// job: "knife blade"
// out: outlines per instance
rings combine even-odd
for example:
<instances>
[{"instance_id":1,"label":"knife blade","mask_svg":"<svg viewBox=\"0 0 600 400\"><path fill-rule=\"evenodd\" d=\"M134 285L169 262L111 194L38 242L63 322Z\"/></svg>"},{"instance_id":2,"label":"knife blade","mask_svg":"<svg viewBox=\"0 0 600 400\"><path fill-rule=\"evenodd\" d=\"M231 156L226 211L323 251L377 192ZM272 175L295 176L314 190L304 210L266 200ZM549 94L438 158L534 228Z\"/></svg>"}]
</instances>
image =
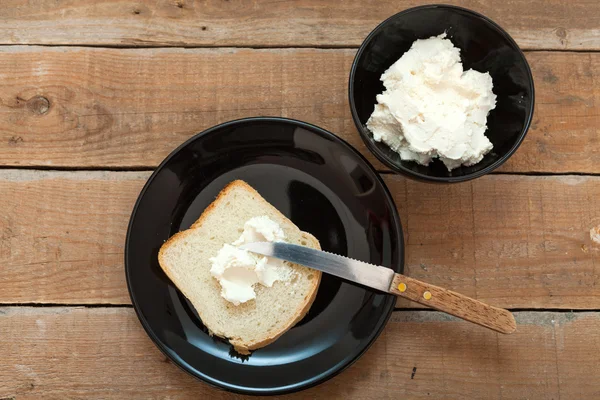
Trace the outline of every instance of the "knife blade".
<instances>
[{"instance_id":1,"label":"knife blade","mask_svg":"<svg viewBox=\"0 0 600 400\"><path fill-rule=\"evenodd\" d=\"M381 266L371 264L339 255L302 246L281 242L255 242L242 245L240 248L259 254L285 260L294 263L302 265L379 290L384 292L388 292L394 276L394 270Z\"/></svg>"},{"instance_id":2,"label":"knife blade","mask_svg":"<svg viewBox=\"0 0 600 400\"><path fill-rule=\"evenodd\" d=\"M392 269L372 264L335 254L306 247L282 242L256 242L242 245L240 248L259 254L284 260L311 268L388 293L399 296L477 324L501 333L513 333L516 329L516 323L512 314L505 309L497 308L455 292L396 273Z\"/></svg>"}]
</instances>

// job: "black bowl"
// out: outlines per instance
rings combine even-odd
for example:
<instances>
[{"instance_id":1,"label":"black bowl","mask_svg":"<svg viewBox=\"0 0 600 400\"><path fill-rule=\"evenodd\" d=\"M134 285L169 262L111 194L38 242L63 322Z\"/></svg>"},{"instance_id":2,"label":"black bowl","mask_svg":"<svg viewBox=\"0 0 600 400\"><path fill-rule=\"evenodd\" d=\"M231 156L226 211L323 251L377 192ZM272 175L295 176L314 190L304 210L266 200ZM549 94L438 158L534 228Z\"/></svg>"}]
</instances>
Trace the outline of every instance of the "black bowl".
<instances>
[{"instance_id":1,"label":"black bowl","mask_svg":"<svg viewBox=\"0 0 600 400\"><path fill-rule=\"evenodd\" d=\"M534 107L534 86L531 71L523 53L512 38L499 26L484 16L466 9L447 5L427 5L406 10L387 19L373 30L365 40L358 51L352 66L349 81L349 99L352 116L363 140L379 160L393 170L421 180L437 182L460 182L480 177L502 165L517 149L523 140L530 125ZM482 72L489 72L493 80L494 92L497 96L496 108L490 112L487 122L488 128L485 133L495 147L477 164L470 167L463 166L449 172L441 161L435 160L426 167L414 162L401 160L399 155L383 143L375 142L365 124L373 111L376 103L376 95L385 90L379 76L407 51L415 40L439 35L445 31L455 46L461 50L461 59L465 70L472 69Z\"/></svg>"}]
</instances>

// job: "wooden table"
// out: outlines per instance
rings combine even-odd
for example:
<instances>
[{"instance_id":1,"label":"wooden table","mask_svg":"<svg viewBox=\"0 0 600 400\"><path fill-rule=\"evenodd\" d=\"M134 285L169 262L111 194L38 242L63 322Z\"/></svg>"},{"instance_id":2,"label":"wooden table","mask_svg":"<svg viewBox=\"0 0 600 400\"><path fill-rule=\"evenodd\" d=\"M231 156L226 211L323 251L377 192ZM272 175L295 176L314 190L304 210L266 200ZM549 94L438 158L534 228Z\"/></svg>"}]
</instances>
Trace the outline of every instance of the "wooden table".
<instances>
[{"instance_id":1,"label":"wooden table","mask_svg":"<svg viewBox=\"0 0 600 400\"><path fill-rule=\"evenodd\" d=\"M595 242L589 232L600 224L600 1L508 0L450 1L486 14L507 29L525 51L536 81L536 108L533 124L522 147L498 172L468 183L440 186L418 183L390 173L367 152L353 124L347 101L348 72L358 44L382 19L422 1L268 1L232 0L178 1L81 0L31 1L5 0L0 9L0 399L136 398L147 399L242 398L213 389L185 374L165 358L144 333L130 304L123 269L123 246L128 219L138 193L151 172L170 151L198 131L227 120L256 115L284 116L312 122L341 136L365 154L382 173L400 210L407 245L406 274L513 310L519 325L516 334L504 336L401 301L381 337L357 363L329 382L288 398L411 398L600 399L600 239Z\"/></svg>"}]
</instances>

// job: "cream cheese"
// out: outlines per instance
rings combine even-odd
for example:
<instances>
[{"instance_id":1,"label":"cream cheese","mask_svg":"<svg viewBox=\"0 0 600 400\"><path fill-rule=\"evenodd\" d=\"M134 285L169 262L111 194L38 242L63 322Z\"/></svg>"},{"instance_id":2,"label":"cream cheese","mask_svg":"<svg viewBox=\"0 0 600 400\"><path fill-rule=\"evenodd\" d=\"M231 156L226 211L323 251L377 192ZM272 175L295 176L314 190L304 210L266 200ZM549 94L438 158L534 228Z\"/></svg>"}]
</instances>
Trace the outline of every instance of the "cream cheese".
<instances>
[{"instance_id":1,"label":"cream cheese","mask_svg":"<svg viewBox=\"0 0 600 400\"><path fill-rule=\"evenodd\" d=\"M215 257L210 258L212 276L218 280L221 286L221 296L236 306L256 298L255 285L260 284L267 287L272 287L275 281L289 281L292 274L292 268L281 260L269 257L264 257L236 247L247 243L267 241L285 241L286 237L281 227L267 216L259 216L246 221L243 232L239 238L231 244L224 244Z\"/></svg>"},{"instance_id":2,"label":"cream cheese","mask_svg":"<svg viewBox=\"0 0 600 400\"><path fill-rule=\"evenodd\" d=\"M377 96L377 104L367 123L375 141L384 142L404 160L412 160L427 166L433 158L439 157L449 170L465 165L475 165L494 147L485 134L488 113L496 106L496 96L493 92L493 83L490 74L472 70L464 71L460 58L460 52L444 34L415 42L408 51L380 76L386 90Z\"/></svg>"}]
</instances>

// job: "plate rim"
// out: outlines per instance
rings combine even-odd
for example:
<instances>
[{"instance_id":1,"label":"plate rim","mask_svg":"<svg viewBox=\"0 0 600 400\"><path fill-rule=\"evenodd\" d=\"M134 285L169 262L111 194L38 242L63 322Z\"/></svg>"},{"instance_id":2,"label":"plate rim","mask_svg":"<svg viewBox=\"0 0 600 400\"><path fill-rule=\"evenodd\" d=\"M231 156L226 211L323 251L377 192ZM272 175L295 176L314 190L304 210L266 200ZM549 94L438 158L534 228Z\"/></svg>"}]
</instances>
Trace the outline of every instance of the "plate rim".
<instances>
[{"instance_id":1,"label":"plate rim","mask_svg":"<svg viewBox=\"0 0 600 400\"><path fill-rule=\"evenodd\" d=\"M387 186L381 176L365 156L343 139L329 131L312 124L302 121L283 117L259 116L231 120L213 126L193 135L168 154L147 179L134 204L127 227L124 251L124 269L129 296L136 315L145 332L159 350L177 367L198 380L216 389L244 395L282 395L301 391L318 385L327 381L341 373L360 359L379 337L387 325L394 310L396 296L390 294L385 301L392 303L384 314L382 324L376 331L371 341L352 358L340 366L339 364L313 378L289 385L263 389L228 385L223 382L196 373L195 368L190 368L186 363L181 361L179 355L168 349L155 335L148 322L141 313L140 306L136 299L131 286L130 268L128 266L130 240L132 233L132 228L140 203L148 189L158 174L171 159L190 144L201 137L226 127L251 122L272 122L289 124L315 131L337 142L359 157L374 174L383 191L385 196L391 207L391 219L394 223L399 238L398 243L400 251L398 263L399 269L398 273L403 273L405 265L405 246L402 225L396 204Z\"/></svg>"}]
</instances>

